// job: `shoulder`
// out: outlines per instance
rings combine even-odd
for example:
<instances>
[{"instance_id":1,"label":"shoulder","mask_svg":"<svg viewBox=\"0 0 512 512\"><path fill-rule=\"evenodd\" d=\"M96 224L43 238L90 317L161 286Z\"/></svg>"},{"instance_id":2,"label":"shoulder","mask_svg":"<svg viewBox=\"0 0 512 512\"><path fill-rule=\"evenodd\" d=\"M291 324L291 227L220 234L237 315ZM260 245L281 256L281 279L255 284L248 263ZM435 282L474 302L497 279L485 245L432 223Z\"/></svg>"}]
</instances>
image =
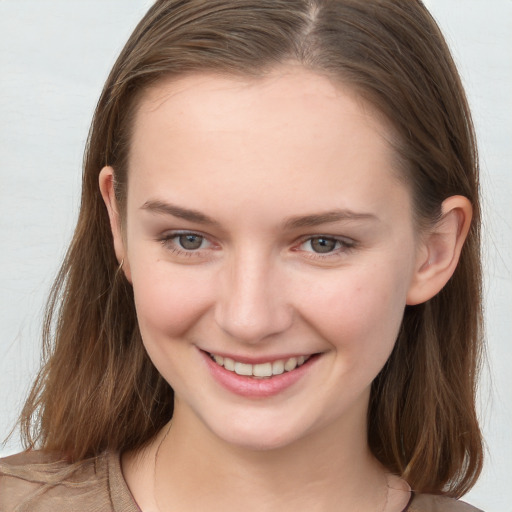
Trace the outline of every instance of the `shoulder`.
<instances>
[{"instance_id":1,"label":"shoulder","mask_svg":"<svg viewBox=\"0 0 512 512\"><path fill-rule=\"evenodd\" d=\"M115 511L120 510L116 504L120 502L126 511L138 511L122 479L118 456L114 454L104 454L97 457L71 464L57 456L37 451L28 451L2 459L0 459L0 512L15 510L30 512L58 512L65 510L90 510Z\"/></svg>"},{"instance_id":2,"label":"shoulder","mask_svg":"<svg viewBox=\"0 0 512 512\"><path fill-rule=\"evenodd\" d=\"M438 495L422 494L415 494L410 506L407 508L407 512L484 512L462 501Z\"/></svg>"}]
</instances>

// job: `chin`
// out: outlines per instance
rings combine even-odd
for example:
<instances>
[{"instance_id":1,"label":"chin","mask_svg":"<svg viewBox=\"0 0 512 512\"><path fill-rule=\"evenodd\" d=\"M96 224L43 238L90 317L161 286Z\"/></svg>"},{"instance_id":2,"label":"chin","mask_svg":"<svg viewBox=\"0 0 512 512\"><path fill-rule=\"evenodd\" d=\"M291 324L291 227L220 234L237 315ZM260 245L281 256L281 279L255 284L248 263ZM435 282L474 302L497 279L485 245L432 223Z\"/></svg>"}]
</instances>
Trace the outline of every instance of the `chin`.
<instances>
[{"instance_id":1,"label":"chin","mask_svg":"<svg viewBox=\"0 0 512 512\"><path fill-rule=\"evenodd\" d=\"M223 421L207 424L206 425L213 434L223 442L234 447L252 451L269 451L282 449L298 442L307 436L309 431L304 421L298 421L292 422L290 417L287 422L280 422L278 418L270 417L259 418L253 414L251 419L244 420L244 414L239 414L235 417L231 416L231 421L227 422Z\"/></svg>"},{"instance_id":2,"label":"chin","mask_svg":"<svg viewBox=\"0 0 512 512\"><path fill-rule=\"evenodd\" d=\"M229 434L221 436L223 441L230 445L244 450L261 452L277 450L284 448L292 444L298 439L290 433L278 433L273 429L267 429L270 431L265 431L261 429L252 429L250 430L232 430Z\"/></svg>"}]
</instances>

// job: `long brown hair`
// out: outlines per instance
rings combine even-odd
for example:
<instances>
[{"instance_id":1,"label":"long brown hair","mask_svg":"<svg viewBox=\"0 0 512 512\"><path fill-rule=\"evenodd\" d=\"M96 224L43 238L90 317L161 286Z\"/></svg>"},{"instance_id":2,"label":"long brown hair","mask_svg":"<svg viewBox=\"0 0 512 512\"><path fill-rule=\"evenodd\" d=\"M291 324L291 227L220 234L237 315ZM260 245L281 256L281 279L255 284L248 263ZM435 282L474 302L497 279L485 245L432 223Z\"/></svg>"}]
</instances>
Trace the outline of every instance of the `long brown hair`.
<instances>
[{"instance_id":1,"label":"long brown hair","mask_svg":"<svg viewBox=\"0 0 512 512\"><path fill-rule=\"evenodd\" d=\"M404 180L412 191L417 226L429 225L438 218L442 201L452 195L464 195L472 202L474 217L456 272L443 290L427 303L406 308L401 331L392 355L373 384L368 417L369 444L375 456L390 470L404 477L415 490L459 496L473 486L482 467L482 443L475 411L475 392L482 342L480 243L477 154L471 118L461 82L447 46L433 18L418 0L158 0L135 29L110 73L98 103L85 152L81 206L76 232L49 299L44 334L44 364L22 412L21 425L26 445L64 453L75 462L109 449L121 451L141 447L169 420L173 412L173 391L153 366L145 352L138 328L131 286L120 271L114 253L107 213L98 189L98 173L105 164L115 168L116 192L122 208L126 193L131 130L135 111L146 89L162 78L206 71L258 77L283 62L293 61L351 87L388 119L396 135L392 138Z\"/></svg>"}]
</instances>

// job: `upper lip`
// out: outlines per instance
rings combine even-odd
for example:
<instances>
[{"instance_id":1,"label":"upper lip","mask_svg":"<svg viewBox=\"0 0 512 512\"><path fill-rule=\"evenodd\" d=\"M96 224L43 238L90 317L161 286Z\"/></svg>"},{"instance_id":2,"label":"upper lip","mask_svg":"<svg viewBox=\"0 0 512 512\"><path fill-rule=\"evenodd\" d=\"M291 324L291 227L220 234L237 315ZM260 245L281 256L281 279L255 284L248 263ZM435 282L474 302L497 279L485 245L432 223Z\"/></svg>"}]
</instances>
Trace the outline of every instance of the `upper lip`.
<instances>
[{"instance_id":1,"label":"upper lip","mask_svg":"<svg viewBox=\"0 0 512 512\"><path fill-rule=\"evenodd\" d=\"M232 354L225 352L221 351L217 351L203 350L206 354L220 356L224 358L229 358L235 361L247 364L260 364L264 363L277 361L282 360L287 360L294 357L297 358L301 356L308 358L316 354L318 352L299 352L293 353L272 355L254 356L248 356L244 355Z\"/></svg>"}]
</instances>

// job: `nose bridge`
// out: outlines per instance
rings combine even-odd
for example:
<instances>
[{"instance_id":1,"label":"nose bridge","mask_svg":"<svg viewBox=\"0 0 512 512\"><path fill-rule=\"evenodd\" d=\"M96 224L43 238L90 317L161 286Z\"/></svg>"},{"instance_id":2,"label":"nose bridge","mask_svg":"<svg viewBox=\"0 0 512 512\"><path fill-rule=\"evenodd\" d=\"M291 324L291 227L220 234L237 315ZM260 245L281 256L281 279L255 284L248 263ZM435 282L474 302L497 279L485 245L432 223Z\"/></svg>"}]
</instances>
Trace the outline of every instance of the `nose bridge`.
<instances>
[{"instance_id":1,"label":"nose bridge","mask_svg":"<svg viewBox=\"0 0 512 512\"><path fill-rule=\"evenodd\" d=\"M287 303L285 295L285 289L280 285L279 266L270 255L247 246L244 250L237 251L223 270L221 293L216 310L216 319L219 326L232 337L244 342L255 343L267 337L286 330L291 322L291 309Z\"/></svg>"}]
</instances>

